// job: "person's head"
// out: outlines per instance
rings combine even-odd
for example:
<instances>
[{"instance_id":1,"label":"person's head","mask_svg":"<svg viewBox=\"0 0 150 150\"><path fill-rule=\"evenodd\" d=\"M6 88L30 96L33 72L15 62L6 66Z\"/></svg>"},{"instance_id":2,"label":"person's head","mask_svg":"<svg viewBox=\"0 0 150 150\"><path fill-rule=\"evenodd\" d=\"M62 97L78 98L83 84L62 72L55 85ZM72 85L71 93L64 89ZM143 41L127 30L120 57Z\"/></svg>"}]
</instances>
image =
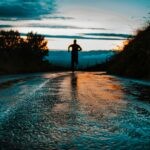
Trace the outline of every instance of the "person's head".
<instances>
[{"instance_id":1,"label":"person's head","mask_svg":"<svg viewBox=\"0 0 150 150\"><path fill-rule=\"evenodd\" d=\"M78 43L77 42L76 38L75 40L74 38L74 44Z\"/></svg>"}]
</instances>

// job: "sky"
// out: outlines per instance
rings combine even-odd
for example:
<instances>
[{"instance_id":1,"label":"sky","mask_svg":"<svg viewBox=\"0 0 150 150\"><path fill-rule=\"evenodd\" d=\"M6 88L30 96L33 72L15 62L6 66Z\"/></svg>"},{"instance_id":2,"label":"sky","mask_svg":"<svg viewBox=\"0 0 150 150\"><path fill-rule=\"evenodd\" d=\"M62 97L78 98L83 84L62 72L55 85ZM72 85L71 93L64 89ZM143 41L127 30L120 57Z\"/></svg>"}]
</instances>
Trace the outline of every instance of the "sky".
<instances>
[{"instance_id":1,"label":"sky","mask_svg":"<svg viewBox=\"0 0 150 150\"><path fill-rule=\"evenodd\" d=\"M48 41L48 46L50 50L67 50L68 45L72 43L73 39L77 39L82 48L86 51L93 50L106 50L115 49L117 46L122 44L124 40L126 40L128 36L136 34L137 29L141 28L145 25L147 20L150 19L150 0L0 0L0 29L7 29L5 30L13 29L18 30L22 33L27 33L31 31L36 32L45 36Z\"/></svg>"}]
</instances>

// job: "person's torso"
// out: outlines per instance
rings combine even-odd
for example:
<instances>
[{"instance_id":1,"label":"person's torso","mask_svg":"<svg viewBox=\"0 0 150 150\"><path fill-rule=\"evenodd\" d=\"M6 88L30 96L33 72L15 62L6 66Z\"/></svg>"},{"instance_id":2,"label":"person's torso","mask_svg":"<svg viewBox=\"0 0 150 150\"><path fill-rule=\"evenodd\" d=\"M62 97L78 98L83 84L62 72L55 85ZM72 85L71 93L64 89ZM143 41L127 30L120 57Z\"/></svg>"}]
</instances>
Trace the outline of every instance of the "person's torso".
<instances>
[{"instance_id":1,"label":"person's torso","mask_svg":"<svg viewBox=\"0 0 150 150\"><path fill-rule=\"evenodd\" d=\"M72 47L72 52L78 52L79 48L80 48L79 45L75 44L74 44L70 47Z\"/></svg>"}]
</instances>

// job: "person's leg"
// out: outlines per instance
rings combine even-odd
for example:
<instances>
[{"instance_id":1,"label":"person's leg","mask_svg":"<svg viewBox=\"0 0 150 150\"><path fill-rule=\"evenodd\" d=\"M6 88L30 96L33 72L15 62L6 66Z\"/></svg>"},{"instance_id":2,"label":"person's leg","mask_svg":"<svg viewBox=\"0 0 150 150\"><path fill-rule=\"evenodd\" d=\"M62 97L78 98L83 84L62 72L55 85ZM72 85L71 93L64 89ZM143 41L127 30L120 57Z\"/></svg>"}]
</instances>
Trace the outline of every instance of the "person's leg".
<instances>
[{"instance_id":1,"label":"person's leg","mask_svg":"<svg viewBox=\"0 0 150 150\"><path fill-rule=\"evenodd\" d=\"M76 65L78 65L78 55L77 53L76 60Z\"/></svg>"},{"instance_id":2,"label":"person's leg","mask_svg":"<svg viewBox=\"0 0 150 150\"><path fill-rule=\"evenodd\" d=\"M77 71L78 69L78 56L77 56L74 61L74 66Z\"/></svg>"},{"instance_id":3,"label":"person's leg","mask_svg":"<svg viewBox=\"0 0 150 150\"><path fill-rule=\"evenodd\" d=\"M73 73L74 71L74 60L72 58L71 65L71 69Z\"/></svg>"}]
</instances>

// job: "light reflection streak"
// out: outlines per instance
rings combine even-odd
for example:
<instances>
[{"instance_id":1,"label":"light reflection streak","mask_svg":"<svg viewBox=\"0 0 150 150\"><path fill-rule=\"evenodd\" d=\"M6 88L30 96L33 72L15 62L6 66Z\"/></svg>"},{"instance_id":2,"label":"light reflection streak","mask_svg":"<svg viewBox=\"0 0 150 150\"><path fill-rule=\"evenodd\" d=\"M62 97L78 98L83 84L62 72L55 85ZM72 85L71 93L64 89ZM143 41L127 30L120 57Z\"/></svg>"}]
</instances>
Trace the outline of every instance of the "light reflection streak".
<instances>
[{"instance_id":1,"label":"light reflection streak","mask_svg":"<svg viewBox=\"0 0 150 150\"><path fill-rule=\"evenodd\" d=\"M61 89L59 95L60 93L60 99L64 102L62 108L65 108L62 112L69 114L74 118L76 118L75 114L76 115L78 115L78 112L82 113L87 115L87 117L92 117L96 119L107 119L112 117L116 117L120 114L119 110L125 109L126 107L126 101L124 101L124 94L122 88L123 88L117 80L114 82L115 78L114 76L114 80L112 77L105 75L93 75L86 73L82 73L81 75L79 71L78 73L72 74L68 77L67 76L61 86L66 88Z\"/></svg>"}]
</instances>

